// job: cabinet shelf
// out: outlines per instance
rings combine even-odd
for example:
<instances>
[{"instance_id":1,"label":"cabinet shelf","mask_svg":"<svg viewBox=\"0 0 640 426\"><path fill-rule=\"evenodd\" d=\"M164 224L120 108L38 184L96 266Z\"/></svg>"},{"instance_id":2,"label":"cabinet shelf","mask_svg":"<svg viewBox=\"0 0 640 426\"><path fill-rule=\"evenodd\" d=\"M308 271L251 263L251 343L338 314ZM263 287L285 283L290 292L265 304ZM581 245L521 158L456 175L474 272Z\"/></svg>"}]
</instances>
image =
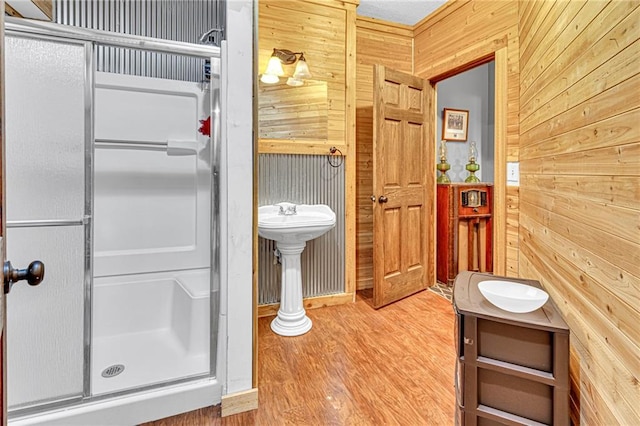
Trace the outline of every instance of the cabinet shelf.
<instances>
[{"instance_id":1,"label":"cabinet shelf","mask_svg":"<svg viewBox=\"0 0 640 426\"><path fill-rule=\"evenodd\" d=\"M481 356L478 356L477 361L478 368L483 368L526 379L549 385L554 385L556 381L553 375L550 373L531 368L513 364Z\"/></svg>"},{"instance_id":2,"label":"cabinet shelf","mask_svg":"<svg viewBox=\"0 0 640 426\"><path fill-rule=\"evenodd\" d=\"M535 426L546 426L546 423L542 423L507 412L483 405L479 405L477 409L479 416L502 423L503 424L516 426L520 425Z\"/></svg>"}]
</instances>

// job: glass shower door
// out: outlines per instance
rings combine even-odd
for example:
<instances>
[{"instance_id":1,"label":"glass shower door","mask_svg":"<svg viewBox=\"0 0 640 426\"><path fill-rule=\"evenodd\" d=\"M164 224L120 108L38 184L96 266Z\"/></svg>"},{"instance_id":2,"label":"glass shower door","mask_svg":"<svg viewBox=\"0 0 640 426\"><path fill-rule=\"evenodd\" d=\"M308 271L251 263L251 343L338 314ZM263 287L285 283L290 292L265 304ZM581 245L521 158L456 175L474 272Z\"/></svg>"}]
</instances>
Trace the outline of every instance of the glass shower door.
<instances>
[{"instance_id":1,"label":"glass shower door","mask_svg":"<svg viewBox=\"0 0 640 426\"><path fill-rule=\"evenodd\" d=\"M46 264L45 279L39 287L34 288L21 284L14 287L7 301L7 346L8 404L10 413L36 406L82 398L85 393L85 301L87 285L88 253L87 244L89 209L86 196L86 143L90 135L90 71L87 65L90 48L86 43L44 37L7 35L5 42L6 117L7 121L6 170L7 255L18 265L28 264L32 259L39 259Z\"/></svg>"},{"instance_id":2,"label":"glass shower door","mask_svg":"<svg viewBox=\"0 0 640 426\"><path fill-rule=\"evenodd\" d=\"M220 394L220 383L215 380L219 278L215 232L216 205L212 139L199 132L203 122L212 114L213 84L97 71L104 34L70 34L61 26L42 29L12 22L6 34L6 92L7 124L5 157L7 238L7 254L16 265L27 265L32 259L42 260L47 267L43 283L37 288L17 284L7 300L7 361L9 418L17 422L48 416L98 419L103 412L119 409L113 404L134 404L144 410L156 403L137 396L143 393L175 392L176 410L195 409ZM118 45L116 35L106 41ZM170 49L157 42L160 52ZM211 56L194 55L202 61ZM97 424L92 420L79 424Z\"/></svg>"}]
</instances>

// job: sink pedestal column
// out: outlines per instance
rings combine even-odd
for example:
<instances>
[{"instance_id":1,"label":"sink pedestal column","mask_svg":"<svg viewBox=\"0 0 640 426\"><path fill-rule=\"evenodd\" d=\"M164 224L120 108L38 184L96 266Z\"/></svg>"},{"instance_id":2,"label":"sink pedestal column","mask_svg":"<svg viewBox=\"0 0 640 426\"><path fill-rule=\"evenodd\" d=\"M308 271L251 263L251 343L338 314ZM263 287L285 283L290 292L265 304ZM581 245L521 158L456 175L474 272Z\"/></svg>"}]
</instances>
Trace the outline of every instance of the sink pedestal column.
<instances>
[{"instance_id":1,"label":"sink pedestal column","mask_svg":"<svg viewBox=\"0 0 640 426\"><path fill-rule=\"evenodd\" d=\"M302 286L301 265L301 254L307 244L305 242L299 243L276 242L276 246L281 254L281 289L280 306L276 317L271 324L271 328L275 333L285 336L296 336L301 335L309 331L312 326L311 320L307 317L303 304Z\"/></svg>"}]
</instances>

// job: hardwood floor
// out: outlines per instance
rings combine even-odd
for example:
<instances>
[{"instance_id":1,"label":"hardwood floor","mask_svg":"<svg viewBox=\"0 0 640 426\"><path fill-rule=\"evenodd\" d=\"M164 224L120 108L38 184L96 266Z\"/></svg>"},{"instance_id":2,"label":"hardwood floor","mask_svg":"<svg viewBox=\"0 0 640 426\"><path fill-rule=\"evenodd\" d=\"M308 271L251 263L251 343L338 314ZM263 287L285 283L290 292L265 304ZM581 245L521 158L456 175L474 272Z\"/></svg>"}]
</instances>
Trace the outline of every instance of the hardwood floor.
<instances>
[{"instance_id":1,"label":"hardwood floor","mask_svg":"<svg viewBox=\"0 0 640 426\"><path fill-rule=\"evenodd\" d=\"M273 317L260 318L259 323L259 408L251 412L220 418L220 406L208 408L146 424L148 426L259 425L454 425L454 318L451 302L429 291L424 291L376 311L371 307L371 292L358 293L356 303L307 311L314 325L310 333L297 337L284 337L274 334L268 326Z\"/></svg>"}]
</instances>

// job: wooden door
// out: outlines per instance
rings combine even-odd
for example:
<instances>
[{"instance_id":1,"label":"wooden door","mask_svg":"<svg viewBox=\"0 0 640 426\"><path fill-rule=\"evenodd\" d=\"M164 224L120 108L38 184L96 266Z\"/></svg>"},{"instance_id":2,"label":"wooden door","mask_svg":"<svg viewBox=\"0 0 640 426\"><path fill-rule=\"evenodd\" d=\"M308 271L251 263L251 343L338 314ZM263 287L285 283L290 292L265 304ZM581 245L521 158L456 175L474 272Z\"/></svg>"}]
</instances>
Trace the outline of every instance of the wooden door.
<instances>
[{"instance_id":1,"label":"wooden door","mask_svg":"<svg viewBox=\"0 0 640 426\"><path fill-rule=\"evenodd\" d=\"M374 69L374 133L373 138L374 160L374 195L372 199L374 205L374 307L378 308L425 289L434 272L433 247L433 205L435 197L434 170L434 143L429 136L431 123L428 118L433 109L429 82L418 77L376 65Z\"/></svg>"}]
</instances>

